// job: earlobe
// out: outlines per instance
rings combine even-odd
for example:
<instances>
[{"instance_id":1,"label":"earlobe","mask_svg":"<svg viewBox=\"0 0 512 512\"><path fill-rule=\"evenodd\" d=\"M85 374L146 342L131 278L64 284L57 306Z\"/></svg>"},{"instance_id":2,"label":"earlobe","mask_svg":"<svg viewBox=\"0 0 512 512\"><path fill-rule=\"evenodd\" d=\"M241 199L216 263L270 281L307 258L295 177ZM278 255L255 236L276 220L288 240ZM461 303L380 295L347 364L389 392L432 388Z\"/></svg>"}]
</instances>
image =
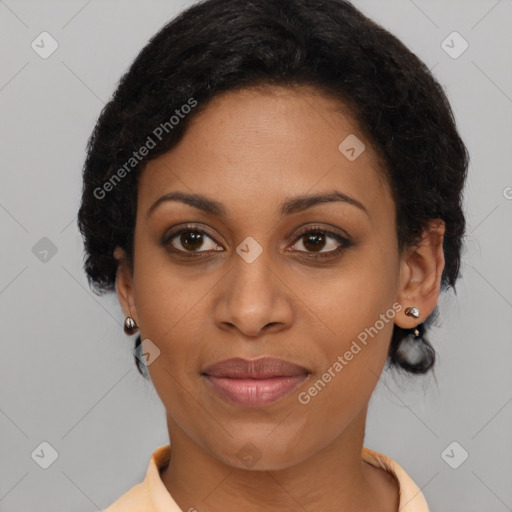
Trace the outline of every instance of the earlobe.
<instances>
[{"instance_id":1,"label":"earlobe","mask_svg":"<svg viewBox=\"0 0 512 512\"><path fill-rule=\"evenodd\" d=\"M421 312L422 322L432 313L438 301L440 290L442 273L445 265L443 243L445 228L445 223L439 219L434 219L424 231L421 241L406 252L401 262L401 280L399 296L397 300L405 307L413 305ZM399 315L395 324L404 328L410 328L414 326L414 321L407 317Z\"/></svg>"}]
</instances>

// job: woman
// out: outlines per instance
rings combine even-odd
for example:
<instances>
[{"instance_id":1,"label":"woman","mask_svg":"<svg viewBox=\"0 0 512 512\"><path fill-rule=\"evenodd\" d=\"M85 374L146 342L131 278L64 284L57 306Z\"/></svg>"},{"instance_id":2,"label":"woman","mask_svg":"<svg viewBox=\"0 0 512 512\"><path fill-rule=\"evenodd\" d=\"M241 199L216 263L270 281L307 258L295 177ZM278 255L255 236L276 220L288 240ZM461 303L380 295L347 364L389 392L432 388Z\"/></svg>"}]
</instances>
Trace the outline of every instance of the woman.
<instances>
[{"instance_id":1,"label":"woman","mask_svg":"<svg viewBox=\"0 0 512 512\"><path fill-rule=\"evenodd\" d=\"M413 373L425 373L434 366L435 353L425 336L436 315L439 293L457 282L465 223L461 205L469 158L444 92L425 65L396 38L344 0L209 0L193 5L161 29L141 51L100 116L88 145L79 225L86 247L85 269L91 286L99 293L116 291L125 315L125 333L137 334L135 358L139 372L150 378L166 409L170 443L153 452L145 479L109 506L106 511L265 511L334 510L428 512L424 496L397 461L363 446L368 403L385 365Z\"/></svg>"}]
</instances>

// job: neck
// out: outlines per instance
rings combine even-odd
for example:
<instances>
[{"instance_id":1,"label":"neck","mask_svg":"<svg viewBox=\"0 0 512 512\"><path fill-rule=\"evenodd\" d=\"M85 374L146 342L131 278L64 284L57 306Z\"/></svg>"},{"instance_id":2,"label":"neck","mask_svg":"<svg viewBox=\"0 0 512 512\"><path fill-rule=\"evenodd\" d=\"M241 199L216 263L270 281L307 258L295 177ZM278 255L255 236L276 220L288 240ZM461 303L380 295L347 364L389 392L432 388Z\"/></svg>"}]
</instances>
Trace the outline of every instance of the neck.
<instances>
[{"instance_id":1,"label":"neck","mask_svg":"<svg viewBox=\"0 0 512 512\"><path fill-rule=\"evenodd\" d=\"M327 512L346 510L394 512L398 511L398 486L388 473L361 460L366 414L365 410L331 443L297 463L284 469L266 470L241 469L222 462L184 433L169 416L168 425L172 443L170 464L161 471L161 478L166 488L182 510L208 512L221 509L225 512L244 510L244 512L268 512L278 510L282 512L302 512L306 510L321 510Z\"/></svg>"}]
</instances>

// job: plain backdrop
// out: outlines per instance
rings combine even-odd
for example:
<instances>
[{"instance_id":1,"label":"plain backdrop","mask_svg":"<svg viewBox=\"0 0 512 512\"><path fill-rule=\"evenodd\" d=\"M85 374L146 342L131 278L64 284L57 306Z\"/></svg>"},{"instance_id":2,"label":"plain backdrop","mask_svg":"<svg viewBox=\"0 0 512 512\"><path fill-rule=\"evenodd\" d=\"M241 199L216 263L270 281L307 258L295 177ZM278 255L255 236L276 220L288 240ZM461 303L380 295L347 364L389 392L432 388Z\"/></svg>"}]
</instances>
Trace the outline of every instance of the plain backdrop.
<instances>
[{"instance_id":1,"label":"plain backdrop","mask_svg":"<svg viewBox=\"0 0 512 512\"><path fill-rule=\"evenodd\" d=\"M115 295L98 297L89 290L82 267L82 241L76 226L86 142L102 108L115 89L117 81L147 41L163 24L192 2L153 0L63 0L47 1L9 0L0 3L0 130L1 166L0 197L0 314L2 337L0 372L0 512L89 512L106 507L144 477L151 452L168 441L163 408L151 385L137 373L132 357L132 340L122 333L123 316ZM439 356L434 376L411 379L383 376L371 402L365 444L397 460L421 488L433 512L502 512L512 509L512 241L512 179L510 151L512 136L512 0L355 0L355 5L398 37L429 66L446 91L471 157L465 200L468 234L457 295L450 291L440 299L441 319L430 336ZM42 38L58 47L47 59L32 47ZM42 452L51 466L43 468Z\"/></svg>"}]
</instances>

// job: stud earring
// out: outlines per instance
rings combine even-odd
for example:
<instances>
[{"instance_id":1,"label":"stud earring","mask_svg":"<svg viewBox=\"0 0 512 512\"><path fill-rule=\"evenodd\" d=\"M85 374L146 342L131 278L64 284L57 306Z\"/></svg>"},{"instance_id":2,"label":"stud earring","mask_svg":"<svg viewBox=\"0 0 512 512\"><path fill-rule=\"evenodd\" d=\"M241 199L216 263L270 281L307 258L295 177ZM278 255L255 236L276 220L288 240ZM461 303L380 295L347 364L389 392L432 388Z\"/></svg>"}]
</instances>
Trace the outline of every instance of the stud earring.
<instances>
[{"instance_id":1,"label":"stud earring","mask_svg":"<svg viewBox=\"0 0 512 512\"><path fill-rule=\"evenodd\" d=\"M420 314L418 309L415 307L414 306L406 308L405 313L406 315L411 316L415 318L419 318Z\"/></svg>"},{"instance_id":2,"label":"stud earring","mask_svg":"<svg viewBox=\"0 0 512 512\"><path fill-rule=\"evenodd\" d=\"M414 306L406 308L405 313L407 315L415 318L419 318L420 316L419 310ZM412 330L414 337L414 339L418 339L421 338L421 334L420 329L422 328L422 324L420 324Z\"/></svg>"}]
</instances>

